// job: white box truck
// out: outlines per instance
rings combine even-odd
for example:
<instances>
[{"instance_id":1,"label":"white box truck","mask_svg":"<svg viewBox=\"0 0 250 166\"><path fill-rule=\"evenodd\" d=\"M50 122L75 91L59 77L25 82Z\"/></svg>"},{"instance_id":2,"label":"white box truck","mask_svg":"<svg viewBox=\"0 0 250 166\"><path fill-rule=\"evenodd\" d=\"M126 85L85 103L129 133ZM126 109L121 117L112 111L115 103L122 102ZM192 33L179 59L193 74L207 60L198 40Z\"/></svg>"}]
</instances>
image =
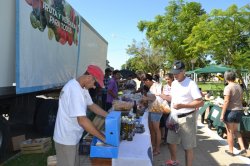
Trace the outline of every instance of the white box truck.
<instances>
[{"instance_id":1,"label":"white box truck","mask_svg":"<svg viewBox=\"0 0 250 166\"><path fill-rule=\"evenodd\" d=\"M58 105L57 99L47 99L51 92L59 92L63 85L72 78L77 77L83 73L89 64L94 64L99 66L104 70L106 66L107 52L108 42L72 8L72 6L64 0L6 0L0 2L0 34L1 38L0 47L0 121L0 158L2 158L10 144L11 136L13 136L12 126L32 126L36 129L48 134L52 134ZM48 97L46 99L38 98L37 95L43 95Z\"/></svg>"}]
</instances>

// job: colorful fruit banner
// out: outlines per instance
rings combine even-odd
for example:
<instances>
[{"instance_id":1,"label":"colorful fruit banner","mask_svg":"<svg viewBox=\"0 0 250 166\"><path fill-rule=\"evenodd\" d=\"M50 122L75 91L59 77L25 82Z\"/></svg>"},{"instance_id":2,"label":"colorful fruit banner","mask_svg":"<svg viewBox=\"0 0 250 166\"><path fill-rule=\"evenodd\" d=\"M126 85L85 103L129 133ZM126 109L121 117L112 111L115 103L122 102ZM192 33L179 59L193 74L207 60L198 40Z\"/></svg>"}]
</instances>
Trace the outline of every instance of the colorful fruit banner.
<instances>
[{"instance_id":1,"label":"colorful fruit banner","mask_svg":"<svg viewBox=\"0 0 250 166\"><path fill-rule=\"evenodd\" d=\"M16 34L17 38L16 43L16 62L17 60L16 69L16 89L17 93L24 93L42 90L55 87L62 85L70 79L76 76L76 73L79 55L79 48L80 22L81 17L78 14L65 0L16 0L17 9L16 16Z\"/></svg>"},{"instance_id":2,"label":"colorful fruit banner","mask_svg":"<svg viewBox=\"0 0 250 166\"><path fill-rule=\"evenodd\" d=\"M51 41L54 37L56 41L61 43L63 45L67 43L71 46L73 42L76 46L78 43L79 21L79 17L71 6L64 1L62 0L26 0L27 4L31 6L33 10L30 14L30 21L33 28L36 29L37 27L42 33L47 26L48 30L48 37Z\"/></svg>"}]
</instances>

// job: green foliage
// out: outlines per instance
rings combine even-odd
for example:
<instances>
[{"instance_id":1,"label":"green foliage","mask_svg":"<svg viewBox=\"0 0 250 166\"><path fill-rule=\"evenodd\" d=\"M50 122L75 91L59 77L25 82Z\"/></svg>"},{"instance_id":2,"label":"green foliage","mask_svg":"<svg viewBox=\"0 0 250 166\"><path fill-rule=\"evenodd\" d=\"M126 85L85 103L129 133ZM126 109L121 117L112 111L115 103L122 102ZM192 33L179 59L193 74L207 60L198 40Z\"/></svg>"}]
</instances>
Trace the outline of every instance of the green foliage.
<instances>
[{"instance_id":1,"label":"green foliage","mask_svg":"<svg viewBox=\"0 0 250 166\"><path fill-rule=\"evenodd\" d=\"M146 40L141 41L143 42L138 43L135 41L130 45L128 46L127 53L131 55L133 55L133 57L128 60L127 65L127 69L129 69L135 71L141 70L141 71L154 73L158 73L159 70L164 67L165 57L162 50L150 47Z\"/></svg>"},{"instance_id":2,"label":"green foliage","mask_svg":"<svg viewBox=\"0 0 250 166\"><path fill-rule=\"evenodd\" d=\"M220 9L216 9L212 10L210 14L205 16L195 27L194 25L192 32L186 40L184 41L186 50L189 56L203 56L205 59L209 54L213 60L218 64L222 64L230 66L239 69L248 67L249 61L249 44L250 30L249 26L250 16L249 8L245 7L240 9L235 5L231 5L228 9L224 11Z\"/></svg>"},{"instance_id":3,"label":"green foliage","mask_svg":"<svg viewBox=\"0 0 250 166\"><path fill-rule=\"evenodd\" d=\"M239 8L234 4L224 11L220 9L213 9L209 15L205 12L200 3L194 2L185 2L182 0L171 0L165 10L165 15L157 15L153 21L140 21L137 26L140 31L145 32L147 41L150 44L139 47L138 48L134 42L126 51L134 57L130 60L128 66L133 69L151 70L155 70L153 64L150 68L148 62L153 62L156 58L157 54L151 52L159 49L162 53L157 55L163 56L164 62L157 64L165 69L169 68L174 60L178 59L184 61L188 71L192 68L191 60L196 59L195 66L198 67L203 67L212 62L218 64L223 64L238 69L244 68L249 70L250 56L250 3L241 8ZM140 59L143 63L138 63ZM135 56L139 56L139 58L135 58Z\"/></svg>"},{"instance_id":4,"label":"green foliage","mask_svg":"<svg viewBox=\"0 0 250 166\"><path fill-rule=\"evenodd\" d=\"M193 2L189 2L185 3L181 0L176 1L170 1L169 6L165 7L166 11L165 15L161 16L160 15L156 16L154 21L140 21L138 24L138 29L141 31L146 31L146 36L150 44L154 48L159 48L163 50L167 60L171 62L176 59L185 59L186 63L187 62L196 57L187 56L184 46L184 40L188 37L191 32L193 27L199 22L205 12L201 7L200 3ZM190 63L185 64L188 68L192 68L191 67Z\"/></svg>"}]
</instances>

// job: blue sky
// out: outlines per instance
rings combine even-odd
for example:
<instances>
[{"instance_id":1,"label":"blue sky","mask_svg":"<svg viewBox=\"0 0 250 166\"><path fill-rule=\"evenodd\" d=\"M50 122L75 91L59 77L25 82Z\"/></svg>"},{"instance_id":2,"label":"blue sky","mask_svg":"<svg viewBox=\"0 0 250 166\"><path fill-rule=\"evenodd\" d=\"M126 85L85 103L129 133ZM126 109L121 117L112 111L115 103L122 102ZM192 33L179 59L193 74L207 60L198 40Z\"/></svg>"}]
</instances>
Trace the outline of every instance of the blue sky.
<instances>
[{"instance_id":1,"label":"blue sky","mask_svg":"<svg viewBox=\"0 0 250 166\"><path fill-rule=\"evenodd\" d=\"M96 29L98 33L106 39L109 44L108 47L108 53L107 58L114 69L120 69L122 64L131 56L126 54L126 49L128 45L132 43L133 39L134 39L138 42L142 41L145 37L144 33L140 32L137 27L137 23L142 20L153 21L156 15L163 15L165 12L165 8L169 2L168 0L110 0L106 1L102 0L67 0L86 21ZM226 9L233 4L237 4L239 8L243 6L250 2L249 0L193 0L193 1L201 3L203 8L209 13L211 10L216 8L225 10Z\"/></svg>"}]
</instances>

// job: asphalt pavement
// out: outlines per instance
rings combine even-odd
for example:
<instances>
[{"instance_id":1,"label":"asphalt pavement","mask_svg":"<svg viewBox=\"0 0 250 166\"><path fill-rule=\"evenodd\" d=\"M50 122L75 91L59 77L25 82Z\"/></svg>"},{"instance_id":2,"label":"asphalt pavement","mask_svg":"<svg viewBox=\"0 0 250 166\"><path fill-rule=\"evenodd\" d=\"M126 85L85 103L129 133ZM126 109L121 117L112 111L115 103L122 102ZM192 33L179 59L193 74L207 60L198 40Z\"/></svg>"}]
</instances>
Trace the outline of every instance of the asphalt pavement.
<instances>
[{"instance_id":1,"label":"asphalt pavement","mask_svg":"<svg viewBox=\"0 0 250 166\"><path fill-rule=\"evenodd\" d=\"M227 144L226 139L222 139L217 133L215 130L210 130L207 126L206 124L201 124L198 119L197 132L197 146L194 150L194 159L193 166L250 166L250 151L248 148L248 152L247 156L249 157L236 156L232 157L225 153L225 152L228 148ZM161 146L161 153L158 155L154 157L153 164L155 166L165 166L165 161L171 158L169 153L168 146L163 144ZM178 161L180 162L179 166L185 166L185 155L184 151L181 146L181 145L178 146L177 155ZM240 152L235 147L234 152L235 153Z\"/></svg>"}]
</instances>

